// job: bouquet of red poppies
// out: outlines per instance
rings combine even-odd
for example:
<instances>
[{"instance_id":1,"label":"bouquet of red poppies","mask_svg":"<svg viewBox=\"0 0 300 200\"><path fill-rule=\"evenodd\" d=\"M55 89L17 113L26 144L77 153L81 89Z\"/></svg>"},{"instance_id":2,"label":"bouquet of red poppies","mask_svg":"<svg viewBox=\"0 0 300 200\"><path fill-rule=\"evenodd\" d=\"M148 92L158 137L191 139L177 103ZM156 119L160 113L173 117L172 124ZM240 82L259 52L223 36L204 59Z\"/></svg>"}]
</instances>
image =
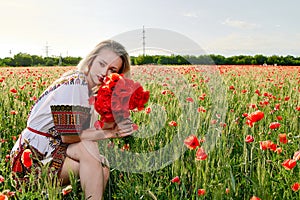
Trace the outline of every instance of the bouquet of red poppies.
<instances>
[{"instance_id":1,"label":"bouquet of red poppies","mask_svg":"<svg viewBox=\"0 0 300 200\"><path fill-rule=\"evenodd\" d=\"M104 123L115 122L119 122L130 117L130 110L136 110L140 111L144 109L147 102L148 102L150 95L149 91L145 91L141 85L141 84L130 79L124 77L123 74L112 73L104 79L103 83L101 84L96 97L94 105L95 109L100 115L100 119L96 122L95 127L99 127L103 128Z\"/></svg>"}]
</instances>

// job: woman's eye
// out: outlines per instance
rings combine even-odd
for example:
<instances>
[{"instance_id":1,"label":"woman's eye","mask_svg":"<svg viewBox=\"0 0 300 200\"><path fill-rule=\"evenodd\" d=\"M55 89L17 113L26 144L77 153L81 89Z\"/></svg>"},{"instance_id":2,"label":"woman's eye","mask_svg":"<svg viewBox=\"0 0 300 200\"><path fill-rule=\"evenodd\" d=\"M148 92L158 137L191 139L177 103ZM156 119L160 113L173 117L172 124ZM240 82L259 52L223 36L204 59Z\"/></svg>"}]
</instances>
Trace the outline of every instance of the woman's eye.
<instances>
[{"instance_id":1,"label":"woman's eye","mask_svg":"<svg viewBox=\"0 0 300 200\"><path fill-rule=\"evenodd\" d=\"M100 67L105 67L106 65L106 64L100 61L101 62L98 62Z\"/></svg>"}]
</instances>

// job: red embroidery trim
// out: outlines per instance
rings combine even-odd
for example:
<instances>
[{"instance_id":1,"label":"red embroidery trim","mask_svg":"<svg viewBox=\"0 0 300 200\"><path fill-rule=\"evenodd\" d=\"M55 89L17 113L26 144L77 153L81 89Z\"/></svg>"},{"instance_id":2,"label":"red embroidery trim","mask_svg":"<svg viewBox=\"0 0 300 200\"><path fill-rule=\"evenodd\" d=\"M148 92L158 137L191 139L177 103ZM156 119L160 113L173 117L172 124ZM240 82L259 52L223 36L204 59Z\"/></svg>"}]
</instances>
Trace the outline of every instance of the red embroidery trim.
<instances>
[{"instance_id":1,"label":"red embroidery trim","mask_svg":"<svg viewBox=\"0 0 300 200\"><path fill-rule=\"evenodd\" d=\"M34 133L44 136L49 137L54 137L50 134L46 133L30 128L32 127L27 127L28 130Z\"/></svg>"}]
</instances>

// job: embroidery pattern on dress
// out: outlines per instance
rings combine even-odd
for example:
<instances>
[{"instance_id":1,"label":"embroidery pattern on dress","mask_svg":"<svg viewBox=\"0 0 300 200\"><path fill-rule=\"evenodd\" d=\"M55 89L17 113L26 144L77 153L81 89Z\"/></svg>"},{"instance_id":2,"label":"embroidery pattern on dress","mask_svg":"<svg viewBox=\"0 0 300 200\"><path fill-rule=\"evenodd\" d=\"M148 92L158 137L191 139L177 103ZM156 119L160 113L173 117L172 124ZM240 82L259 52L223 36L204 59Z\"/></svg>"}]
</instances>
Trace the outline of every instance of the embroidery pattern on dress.
<instances>
[{"instance_id":1,"label":"embroidery pattern on dress","mask_svg":"<svg viewBox=\"0 0 300 200\"><path fill-rule=\"evenodd\" d=\"M59 134L55 128L56 127L53 127L49 129L47 133L52 135L54 137L48 137L49 143L49 145L53 148L57 148L57 146L61 144L61 138Z\"/></svg>"},{"instance_id":2,"label":"embroidery pattern on dress","mask_svg":"<svg viewBox=\"0 0 300 200\"><path fill-rule=\"evenodd\" d=\"M83 126L85 123L89 118L90 114L90 110L91 108L80 106L60 105L53 105L51 106L50 106L53 118L53 122L55 126L55 128L60 135L78 135L82 130Z\"/></svg>"}]
</instances>

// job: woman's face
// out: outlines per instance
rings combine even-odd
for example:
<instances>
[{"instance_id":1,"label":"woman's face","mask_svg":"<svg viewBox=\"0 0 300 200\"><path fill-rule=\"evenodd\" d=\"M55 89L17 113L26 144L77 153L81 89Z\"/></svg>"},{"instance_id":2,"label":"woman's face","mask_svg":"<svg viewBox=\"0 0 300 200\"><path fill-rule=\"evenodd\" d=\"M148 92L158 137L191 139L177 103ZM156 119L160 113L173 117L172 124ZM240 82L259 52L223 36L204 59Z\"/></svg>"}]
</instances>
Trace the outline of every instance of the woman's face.
<instances>
[{"instance_id":1,"label":"woman's face","mask_svg":"<svg viewBox=\"0 0 300 200\"><path fill-rule=\"evenodd\" d=\"M88 85L90 89L102 83L104 78L112 73L118 73L121 68L123 64L122 59L117 54L112 51L108 49L102 49L94 60L92 64L88 73L87 78Z\"/></svg>"}]
</instances>

